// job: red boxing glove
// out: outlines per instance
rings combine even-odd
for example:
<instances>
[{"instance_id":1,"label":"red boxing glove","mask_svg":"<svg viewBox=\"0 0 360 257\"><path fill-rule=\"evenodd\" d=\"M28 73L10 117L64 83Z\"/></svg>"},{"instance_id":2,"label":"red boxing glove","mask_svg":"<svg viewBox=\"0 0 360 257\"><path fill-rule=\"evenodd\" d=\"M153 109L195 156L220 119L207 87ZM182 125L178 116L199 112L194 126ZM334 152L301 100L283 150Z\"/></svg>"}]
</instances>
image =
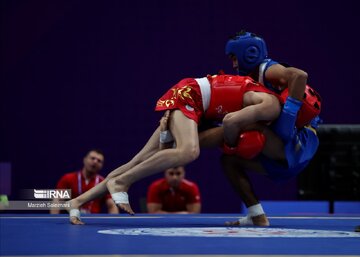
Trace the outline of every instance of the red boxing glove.
<instances>
[{"instance_id":1,"label":"red boxing glove","mask_svg":"<svg viewBox=\"0 0 360 257\"><path fill-rule=\"evenodd\" d=\"M240 134L238 144L236 147L231 147L227 146L224 142L223 150L224 154L233 155L235 154L242 158L247 159L251 159L255 157L260 153L261 153L265 145L266 138L265 137L261 132L255 130L253 131L246 131Z\"/></svg>"},{"instance_id":2,"label":"red boxing glove","mask_svg":"<svg viewBox=\"0 0 360 257\"><path fill-rule=\"evenodd\" d=\"M240 134L236 154L241 157L245 159L251 159L255 157L260 153L261 153L265 145L266 138L265 138L264 134L258 131L254 130L252 131L246 131Z\"/></svg>"}]
</instances>

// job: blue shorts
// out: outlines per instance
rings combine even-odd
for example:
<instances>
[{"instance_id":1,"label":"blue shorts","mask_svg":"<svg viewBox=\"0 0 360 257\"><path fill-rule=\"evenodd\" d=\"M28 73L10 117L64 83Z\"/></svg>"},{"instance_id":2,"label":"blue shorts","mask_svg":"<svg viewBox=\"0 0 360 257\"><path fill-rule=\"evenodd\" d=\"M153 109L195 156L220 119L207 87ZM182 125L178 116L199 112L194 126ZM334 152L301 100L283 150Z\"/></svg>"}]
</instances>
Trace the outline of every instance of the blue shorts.
<instances>
[{"instance_id":1,"label":"blue shorts","mask_svg":"<svg viewBox=\"0 0 360 257\"><path fill-rule=\"evenodd\" d=\"M294 135L285 145L285 153L287 161L282 163L278 162L267 157L263 155L259 155L259 160L263 166L266 171L270 179L277 180L286 180L291 178L299 174L309 163L315 154L318 148L319 142L316 132L313 128L309 127L304 127L296 133Z\"/></svg>"}]
</instances>

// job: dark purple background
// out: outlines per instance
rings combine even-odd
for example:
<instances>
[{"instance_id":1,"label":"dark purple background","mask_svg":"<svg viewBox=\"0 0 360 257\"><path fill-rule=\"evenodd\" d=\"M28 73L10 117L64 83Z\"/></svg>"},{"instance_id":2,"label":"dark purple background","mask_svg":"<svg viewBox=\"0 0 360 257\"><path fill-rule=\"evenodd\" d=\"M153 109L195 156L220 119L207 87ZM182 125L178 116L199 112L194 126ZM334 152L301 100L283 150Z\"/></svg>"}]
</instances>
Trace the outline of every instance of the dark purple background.
<instances>
[{"instance_id":1,"label":"dark purple background","mask_svg":"<svg viewBox=\"0 0 360 257\"><path fill-rule=\"evenodd\" d=\"M321 1L210 1L55 1L1 1L1 87L0 100L1 108L0 161L12 162L13 196L22 188L53 188L61 174L80 168L82 157L88 149L94 147L103 149L107 157L103 175L130 159L142 147L157 125L160 114L153 111L157 99L171 86L184 77L199 77L215 73L220 69L232 72L230 63L224 53L224 45L228 37L243 28L261 35L266 39L270 56L279 61L283 61L307 71L309 75L309 83L319 91L323 98L322 117L326 123L360 123L360 117L357 103L360 90L359 65L359 29L360 19L356 1L327 2ZM215 150L202 151L200 159L187 167L189 177L200 184L205 212L234 212L239 210L239 200L223 176L218 161L219 152ZM257 190L262 199L292 199L296 197L296 180L278 187L263 179L257 179ZM130 191L134 208L138 211L138 198L145 196L146 188L155 177L151 177L135 184Z\"/></svg>"}]
</instances>

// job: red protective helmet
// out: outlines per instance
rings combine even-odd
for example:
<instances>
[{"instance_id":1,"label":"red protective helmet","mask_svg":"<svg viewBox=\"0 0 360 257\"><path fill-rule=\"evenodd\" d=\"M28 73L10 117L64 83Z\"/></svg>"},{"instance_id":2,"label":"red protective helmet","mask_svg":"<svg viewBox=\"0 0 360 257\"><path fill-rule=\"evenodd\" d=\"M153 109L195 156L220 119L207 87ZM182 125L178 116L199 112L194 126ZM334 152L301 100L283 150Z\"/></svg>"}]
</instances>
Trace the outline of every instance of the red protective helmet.
<instances>
[{"instance_id":1,"label":"red protective helmet","mask_svg":"<svg viewBox=\"0 0 360 257\"><path fill-rule=\"evenodd\" d=\"M306 125L310 123L312 119L319 115L321 110L321 96L312 88L308 85L306 85L306 86L303 99L303 104L299 110L296 122L296 126L297 128L301 128ZM281 96L284 102L285 102L287 97L288 97L288 88L286 88L281 94Z\"/></svg>"}]
</instances>

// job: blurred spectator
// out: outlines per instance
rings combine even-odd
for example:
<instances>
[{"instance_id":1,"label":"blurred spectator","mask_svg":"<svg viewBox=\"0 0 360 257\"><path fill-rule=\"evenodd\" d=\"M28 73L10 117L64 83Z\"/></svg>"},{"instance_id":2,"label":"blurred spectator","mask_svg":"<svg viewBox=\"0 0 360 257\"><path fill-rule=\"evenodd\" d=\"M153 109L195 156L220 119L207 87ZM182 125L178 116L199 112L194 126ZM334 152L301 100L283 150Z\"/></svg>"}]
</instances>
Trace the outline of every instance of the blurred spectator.
<instances>
[{"instance_id":1,"label":"blurred spectator","mask_svg":"<svg viewBox=\"0 0 360 257\"><path fill-rule=\"evenodd\" d=\"M183 214L200 213L201 209L201 202L199 188L195 183L185 179L185 171L184 167L180 166L179 167L167 169L164 174L164 178L159 179L153 182L148 189L147 198L147 207L148 213L166 213Z\"/></svg>"}]
</instances>

